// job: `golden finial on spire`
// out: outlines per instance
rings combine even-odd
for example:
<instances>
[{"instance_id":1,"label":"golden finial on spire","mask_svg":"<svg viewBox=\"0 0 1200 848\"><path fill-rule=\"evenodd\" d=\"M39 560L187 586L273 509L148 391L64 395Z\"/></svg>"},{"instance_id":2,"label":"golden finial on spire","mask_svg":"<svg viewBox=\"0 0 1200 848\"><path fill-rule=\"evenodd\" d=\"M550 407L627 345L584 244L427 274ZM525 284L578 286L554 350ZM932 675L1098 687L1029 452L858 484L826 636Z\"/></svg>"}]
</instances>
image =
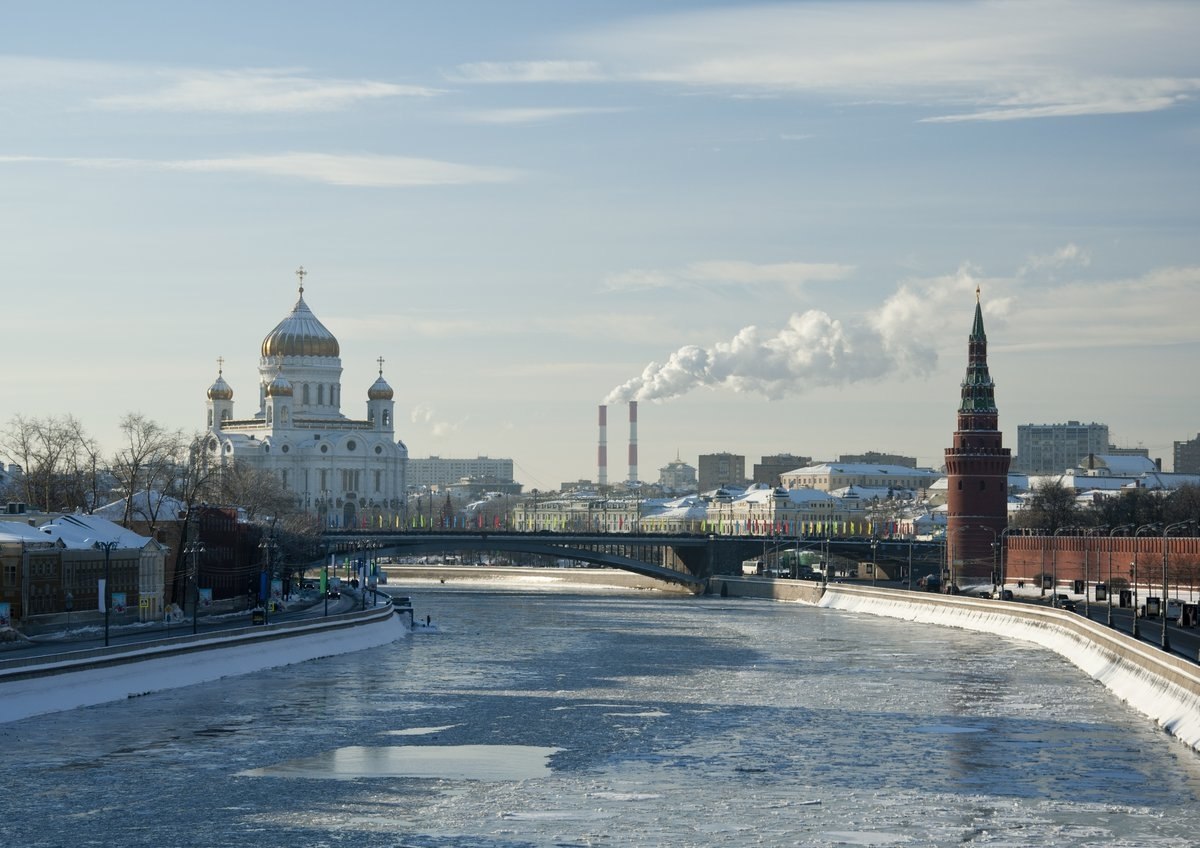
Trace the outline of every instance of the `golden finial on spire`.
<instances>
[{"instance_id":1,"label":"golden finial on spire","mask_svg":"<svg viewBox=\"0 0 1200 848\"><path fill-rule=\"evenodd\" d=\"M300 266L295 273L299 280L299 293L302 297L304 290L304 279L308 273L303 266Z\"/></svg>"},{"instance_id":2,"label":"golden finial on spire","mask_svg":"<svg viewBox=\"0 0 1200 848\"><path fill-rule=\"evenodd\" d=\"M977 303L981 302L980 301L980 286L978 283L976 289Z\"/></svg>"}]
</instances>

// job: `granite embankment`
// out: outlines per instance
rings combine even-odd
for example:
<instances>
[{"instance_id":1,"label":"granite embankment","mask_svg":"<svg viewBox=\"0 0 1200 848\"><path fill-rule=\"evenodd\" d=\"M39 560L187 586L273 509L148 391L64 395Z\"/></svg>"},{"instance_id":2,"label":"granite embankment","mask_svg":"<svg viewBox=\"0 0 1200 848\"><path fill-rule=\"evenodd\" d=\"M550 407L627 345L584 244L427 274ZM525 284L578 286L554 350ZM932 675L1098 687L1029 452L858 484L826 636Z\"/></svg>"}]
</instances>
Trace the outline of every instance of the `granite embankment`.
<instances>
[{"instance_id":1,"label":"granite embankment","mask_svg":"<svg viewBox=\"0 0 1200 848\"><path fill-rule=\"evenodd\" d=\"M169 638L112 647L0 660L0 724L36 715L103 703L383 645L402 637L408 630L389 604L372 609L333 616L230 629L200 635Z\"/></svg>"},{"instance_id":2,"label":"granite embankment","mask_svg":"<svg viewBox=\"0 0 1200 848\"><path fill-rule=\"evenodd\" d=\"M1031 642L1060 654L1193 749L1200 751L1200 666L1073 613L1028 604L847 585L734 577L712 579L710 589L714 594L798 602L829 608L986 632Z\"/></svg>"}]
</instances>

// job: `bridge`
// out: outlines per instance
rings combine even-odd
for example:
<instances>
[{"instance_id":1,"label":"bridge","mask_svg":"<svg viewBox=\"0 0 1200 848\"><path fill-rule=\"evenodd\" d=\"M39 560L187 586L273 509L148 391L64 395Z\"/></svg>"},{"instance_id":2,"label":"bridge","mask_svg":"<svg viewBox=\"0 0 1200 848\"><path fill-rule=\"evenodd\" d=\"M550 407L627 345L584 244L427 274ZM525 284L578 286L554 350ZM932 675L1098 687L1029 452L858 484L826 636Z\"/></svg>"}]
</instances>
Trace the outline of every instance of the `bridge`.
<instances>
[{"instance_id":1,"label":"bridge","mask_svg":"<svg viewBox=\"0 0 1200 848\"><path fill-rule=\"evenodd\" d=\"M785 550L797 549L818 552L827 562L836 557L847 562L876 562L882 573L894 578L911 570L912 578L941 571L943 551L941 543L869 537L843 537L839 538L769 535L741 535L575 532L487 530L438 530L330 529L322 537L333 552L344 553L371 548L387 556L409 556L432 553L501 552L523 553L584 562L620 569L699 590L711 575L740 574L742 561L761 558L765 563Z\"/></svg>"}]
</instances>

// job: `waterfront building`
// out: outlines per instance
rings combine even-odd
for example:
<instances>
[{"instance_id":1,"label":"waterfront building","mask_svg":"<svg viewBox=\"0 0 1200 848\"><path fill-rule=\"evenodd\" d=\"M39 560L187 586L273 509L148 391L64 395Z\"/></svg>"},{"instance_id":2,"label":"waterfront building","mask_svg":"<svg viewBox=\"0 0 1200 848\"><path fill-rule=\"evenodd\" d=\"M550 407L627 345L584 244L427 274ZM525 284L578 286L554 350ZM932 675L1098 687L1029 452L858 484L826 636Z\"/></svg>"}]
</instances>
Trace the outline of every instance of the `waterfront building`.
<instances>
[{"instance_id":1,"label":"waterfront building","mask_svg":"<svg viewBox=\"0 0 1200 848\"><path fill-rule=\"evenodd\" d=\"M311 311L303 298L305 270L300 268L299 297L291 311L262 340L259 363L258 409L250 417L234 417L233 388L224 380L222 367L207 393L207 443L211 461L225 467L237 462L275 474L295 494L297 509L316 515L325 526L356 527L403 527L408 455L406 445L395 437L394 392L383 376L384 360L380 357L378 377L365 391L365 417L353 420L342 413L342 367L339 342Z\"/></svg>"},{"instance_id":2,"label":"waterfront building","mask_svg":"<svg viewBox=\"0 0 1200 848\"><path fill-rule=\"evenodd\" d=\"M921 469L904 466L869 463L819 463L790 471L781 475L781 484L787 488L811 488L828 492L852 486L898 491L907 490L921 496L939 479L940 474L930 469Z\"/></svg>"},{"instance_id":3,"label":"waterfront building","mask_svg":"<svg viewBox=\"0 0 1200 848\"><path fill-rule=\"evenodd\" d=\"M952 447L945 449L947 477L947 530L946 563L952 585L979 579L996 580L993 569L1001 533L1007 525L1009 449L1003 447L993 382L988 371L986 334L978 291L973 325L968 340L968 362L965 377L961 385L961 398Z\"/></svg>"},{"instance_id":4,"label":"waterfront building","mask_svg":"<svg viewBox=\"0 0 1200 848\"><path fill-rule=\"evenodd\" d=\"M1029 474L1055 474L1076 466L1090 454L1105 454L1109 447L1109 429L1107 425L1095 423L1085 424L1073 420L1062 424L1023 424L1018 426L1017 455L1013 461L1014 470Z\"/></svg>"},{"instance_id":5,"label":"waterfront building","mask_svg":"<svg viewBox=\"0 0 1200 848\"><path fill-rule=\"evenodd\" d=\"M781 454L763 456L760 462L753 465L751 483L775 487L782 485L781 475L785 473L811 464L813 458L785 453Z\"/></svg>"},{"instance_id":6,"label":"waterfront building","mask_svg":"<svg viewBox=\"0 0 1200 848\"><path fill-rule=\"evenodd\" d=\"M698 462L698 491L705 492L727 486L744 486L746 481L745 472L745 456L725 452L712 454L700 455Z\"/></svg>"}]
</instances>

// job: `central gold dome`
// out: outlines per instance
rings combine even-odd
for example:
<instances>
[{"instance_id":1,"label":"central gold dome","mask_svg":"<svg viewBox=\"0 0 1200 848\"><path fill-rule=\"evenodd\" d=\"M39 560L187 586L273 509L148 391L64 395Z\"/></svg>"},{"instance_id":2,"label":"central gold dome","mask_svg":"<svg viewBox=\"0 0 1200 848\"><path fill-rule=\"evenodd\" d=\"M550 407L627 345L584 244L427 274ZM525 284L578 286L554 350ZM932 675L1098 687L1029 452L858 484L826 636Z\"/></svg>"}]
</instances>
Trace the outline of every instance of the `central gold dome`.
<instances>
[{"instance_id":1,"label":"central gold dome","mask_svg":"<svg viewBox=\"0 0 1200 848\"><path fill-rule=\"evenodd\" d=\"M336 338L315 316L304 301L302 294L291 311L264 339L261 348L263 358L273 358L293 356L317 356L338 357L341 349Z\"/></svg>"}]
</instances>

